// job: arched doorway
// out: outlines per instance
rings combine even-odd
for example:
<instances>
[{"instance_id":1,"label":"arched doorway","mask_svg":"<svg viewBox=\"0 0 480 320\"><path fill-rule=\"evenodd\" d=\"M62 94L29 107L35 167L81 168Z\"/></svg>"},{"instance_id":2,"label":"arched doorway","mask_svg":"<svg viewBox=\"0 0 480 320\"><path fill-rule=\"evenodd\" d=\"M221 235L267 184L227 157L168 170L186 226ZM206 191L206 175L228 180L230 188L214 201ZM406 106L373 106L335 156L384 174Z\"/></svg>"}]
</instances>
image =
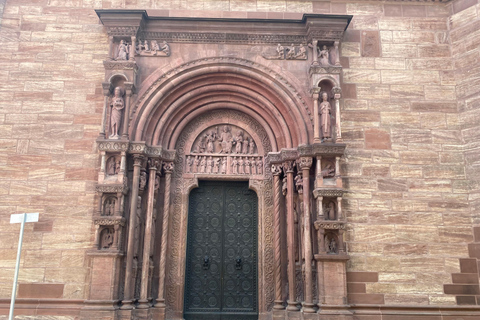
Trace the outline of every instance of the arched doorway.
<instances>
[{"instance_id":1,"label":"arched doorway","mask_svg":"<svg viewBox=\"0 0 480 320\"><path fill-rule=\"evenodd\" d=\"M198 188L192 190L189 197L187 249L184 302L184 319L207 319L211 320L234 319L258 319L257 282L257 197L254 191L249 189L247 181L201 181Z\"/></svg>"}]
</instances>

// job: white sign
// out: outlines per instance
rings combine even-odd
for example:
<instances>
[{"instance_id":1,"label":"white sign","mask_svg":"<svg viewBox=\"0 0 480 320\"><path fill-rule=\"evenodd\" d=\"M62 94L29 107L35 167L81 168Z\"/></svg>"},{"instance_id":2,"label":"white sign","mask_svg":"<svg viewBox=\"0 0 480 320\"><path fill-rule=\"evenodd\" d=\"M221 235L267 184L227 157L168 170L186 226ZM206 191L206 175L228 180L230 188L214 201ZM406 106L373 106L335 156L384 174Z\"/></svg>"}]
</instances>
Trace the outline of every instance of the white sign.
<instances>
[{"instance_id":1,"label":"white sign","mask_svg":"<svg viewBox=\"0 0 480 320\"><path fill-rule=\"evenodd\" d=\"M25 222L38 222L39 217L39 213L38 212L36 213L27 213L25 214L26 216ZM10 223L12 224L17 223L21 223L23 219L23 213L19 214L12 214L11 216Z\"/></svg>"}]
</instances>

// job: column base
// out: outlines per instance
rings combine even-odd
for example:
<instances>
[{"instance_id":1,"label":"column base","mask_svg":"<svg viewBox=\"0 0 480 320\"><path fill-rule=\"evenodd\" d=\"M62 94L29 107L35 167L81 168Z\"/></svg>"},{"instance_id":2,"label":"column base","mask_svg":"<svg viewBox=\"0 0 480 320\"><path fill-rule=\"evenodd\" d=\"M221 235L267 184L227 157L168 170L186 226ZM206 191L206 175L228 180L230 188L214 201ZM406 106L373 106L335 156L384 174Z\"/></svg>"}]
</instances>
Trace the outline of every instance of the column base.
<instances>
[{"instance_id":1,"label":"column base","mask_svg":"<svg viewBox=\"0 0 480 320\"><path fill-rule=\"evenodd\" d=\"M150 307L148 302L150 302L146 299L142 299L138 300L139 304L138 303L137 309L148 309Z\"/></svg>"},{"instance_id":2,"label":"column base","mask_svg":"<svg viewBox=\"0 0 480 320\"><path fill-rule=\"evenodd\" d=\"M166 308L165 299L159 299L161 300L156 300L156 301L153 307L156 308L160 309L164 309Z\"/></svg>"},{"instance_id":3,"label":"column base","mask_svg":"<svg viewBox=\"0 0 480 320\"><path fill-rule=\"evenodd\" d=\"M316 304L310 303L304 303L302 309L304 313L314 313L316 312L315 305Z\"/></svg>"},{"instance_id":4,"label":"column base","mask_svg":"<svg viewBox=\"0 0 480 320\"><path fill-rule=\"evenodd\" d=\"M287 301L288 305L286 309L288 310L286 311L298 311L301 309L298 306L298 302L294 301Z\"/></svg>"},{"instance_id":5,"label":"column base","mask_svg":"<svg viewBox=\"0 0 480 320\"><path fill-rule=\"evenodd\" d=\"M119 308L122 310L130 310L134 309L134 307L133 300L123 300L122 302L122 306Z\"/></svg>"},{"instance_id":6,"label":"column base","mask_svg":"<svg viewBox=\"0 0 480 320\"><path fill-rule=\"evenodd\" d=\"M273 309L276 310L283 310L285 309L284 302L281 300L275 300L274 303Z\"/></svg>"}]
</instances>

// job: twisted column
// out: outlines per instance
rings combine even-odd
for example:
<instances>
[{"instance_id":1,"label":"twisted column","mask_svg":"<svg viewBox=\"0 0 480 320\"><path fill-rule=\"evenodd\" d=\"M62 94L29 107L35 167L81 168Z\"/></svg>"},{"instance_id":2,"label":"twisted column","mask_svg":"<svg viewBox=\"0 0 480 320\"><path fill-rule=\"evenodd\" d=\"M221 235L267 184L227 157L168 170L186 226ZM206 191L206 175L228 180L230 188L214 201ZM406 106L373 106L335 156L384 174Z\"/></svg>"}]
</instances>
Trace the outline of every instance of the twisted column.
<instances>
[{"instance_id":1,"label":"twisted column","mask_svg":"<svg viewBox=\"0 0 480 320\"><path fill-rule=\"evenodd\" d=\"M154 208L155 186L155 179L157 171L161 165L161 161L158 159L149 159L148 163L149 165L148 197L147 202L147 208L145 226L143 255L142 264L142 268L139 304L137 308L142 309L148 308L148 293L150 261L150 255L152 243L152 237L153 215Z\"/></svg>"},{"instance_id":2,"label":"twisted column","mask_svg":"<svg viewBox=\"0 0 480 320\"><path fill-rule=\"evenodd\" d=\"M169 211L170 213L170 200L171 178L174 168L174 162L166 162L163 166L165 173L165 183L164 200L163 217L160 260L159 274L158 297L154 306L154 307L159 308L166 308L164 295L165 287L166 258L168 239Z\"/></svg>"},{"instance_id":3,"label":"twisted column","mask_svg":"<svg viewBox=\"0 0 480 320\"><path fill-rule=\"evenodd\" d=\"M294 170L294 161L287 161L283 163L283 169L287 176L287 192L286 196L287 216L287 240L288 262L288 271L289 293L288 305L287 310L292 311L299 311L298 304L296 300L296 276L295 253L295 238L294 236L295 232L294 209L294 176L293 178Z\"/></svg>"},{"instance_id":4,"label":"twisted column","mask_svg":"<svg viewBox=\"0 0 480 320\"><path fill-rule=\"evenodd\" d=\"M312 273L312 262L313 258L312 247L311 224L310 199L310 184L309 180L310 172L310 168L312 165L312 157L300 157L300 167L302 171L303 181L303 189L304 221L304 244L305 266L305 302L302 310L306 313L314 313L315 311L313 302Z\"/></svg>"},{"instance_id":5,"label":"twisted column","mask_svg":"<svg viewBox=\"0 0 480 320\"><path fill-rule=\"evenodd\" d=\"M122 301L123 305L120 309L133 309L133 285L134 277L132 276L133 272L133 257L135 248L134 247L134 238L137 206L139 190L140 170L142 166L144 159L142 155L134 155L133 173L132 184L132 189L130 205L129 221L128 240L126 262L125 282L124 293L124 300Z\"/></svg>"},{"instance_id":6,"label":"twisted column","mask_svg":"<svg viewBox=\"0 0 480 320\"><path fill-rule=\"evenodd\" d=\"M280 212L281 189L280 176L282 172L282 166L273 164L272 167L272 171L274 183L274 247L275 267L274 271L275 283L275 293L274 310L282 310L285 308L283 304L282 293L281 268L281 247Z\"/></svg>"}]
</instances>

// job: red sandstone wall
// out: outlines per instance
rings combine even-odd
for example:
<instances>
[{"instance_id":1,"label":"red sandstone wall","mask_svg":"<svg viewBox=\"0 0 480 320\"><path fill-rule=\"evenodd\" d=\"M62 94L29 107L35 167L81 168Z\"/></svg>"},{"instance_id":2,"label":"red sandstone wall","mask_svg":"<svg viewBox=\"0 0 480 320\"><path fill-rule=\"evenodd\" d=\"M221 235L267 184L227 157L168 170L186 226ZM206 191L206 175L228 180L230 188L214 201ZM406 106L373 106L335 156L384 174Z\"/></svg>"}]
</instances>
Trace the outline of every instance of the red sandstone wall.
<instances>
[{"instance_id":1,"label":"red sandstone wall","mask_svg":"<svg viewBox=\"0 0 480 320\"><path fill-rule=\"evenodd\" d=\"M99 130L103 100L101 88L104 73L102 63L108 52L107 35L92 8L154 8L153 15L276 18L298 18L304 13L351 14L355 16L342 44L343 84L344 101L342 122L348 150L343 166L348 193L343 203L350 223L346 241L352 258L348 267L350 303L418 304L455 304L455 295L445 295L443 285L452 283L451 273L461 273L459 258L470 258L467 245L473 241L472 224L480 175L475 167L478 130L479 98L478 76L479 72L478 25L479 4L463 10L462 6L437 3L359 3L303 1L244 1L62 0L6 0L0 32L0 252L0 297L9 297L17 243L18 227L7 224L10 213L39 211L41 223L27 226L20 278L20 283L53 283L64 289L61 298L86 299L89 267L84 263L84 253L93 243L92 214L94 206L94 183L99 162L94 142ZM300 83L306 84L306 71L289 67ZM25 291L25 296L35 295L36 290ZM215 10L210 12L188 10Z\"/></svg>"}]
</instances>

